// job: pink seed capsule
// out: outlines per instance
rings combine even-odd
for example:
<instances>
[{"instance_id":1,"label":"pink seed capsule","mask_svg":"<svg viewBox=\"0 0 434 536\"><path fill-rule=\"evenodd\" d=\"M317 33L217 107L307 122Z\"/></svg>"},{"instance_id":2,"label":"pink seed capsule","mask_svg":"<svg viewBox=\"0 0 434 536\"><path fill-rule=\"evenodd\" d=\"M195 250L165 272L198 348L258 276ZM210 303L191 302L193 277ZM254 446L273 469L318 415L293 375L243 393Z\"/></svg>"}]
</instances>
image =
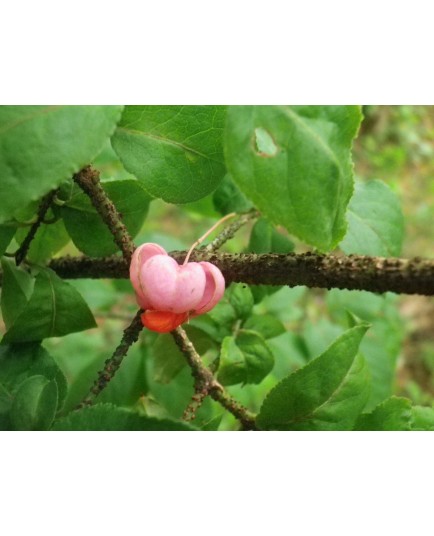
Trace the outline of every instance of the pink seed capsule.
<instances>
[{"instance_id":1,"label":"pink seed capsule","mask_svg":"<svg viewBox=\"0 0 434 536\"><path fill-rule=\"evenodd\" d=\"M187 312L192 310L198 305L202 298L205 290L206 278L204 271L198 263L189 263L185 266L181 266L172 258L167 255L155 255L143 264L140 271L140 280L146 302L152 310L167 311L177 313Z\"/></svg>"},{"instance_id":2,"label":"pink seed capsule","mask_svg":"<svg viewBox=\"0 0 434 536\"><path fill-rule=\"evenodd\" d=\"M201 300L194 310L193 315L198 315L203 314L211 310L222 298L225 290L225 280L222 273L216 266L211 263L203 261L199 263L205 273L206 281L204 292Z\"/></svg>"},{"instance_id":3,"label":"pink seed capsule","mask_svg":"<svg viewBox=\"0 0 434 536\"><path fill-rule=\"evenodd\" d=\"M140 279L140 270L142 265L153 256L158 255L167 255L166 251L162 247L157 244L151 243L146 243L136 248L133 254L130 266L130 278L136 294L137 301L141 308L148 309L149 305L146 301Z\"/></svg>"},{"instance_id":4,"label":"pink seed capsule","mask_svg":"<svg viewBox=\"0 0 434 536\"><path fill-rule=\"evenodd\" d=\"M188 316L196 316L211 310L222 298L225 288L225 280L220 270L210 262L190 262L180 266L161 246L151 243L147 243L136 249L133 255L130 267L130 278L136 293L136 297L140 307L147 310L142 316L142 322L149 329L160 332L170 331L188 319Z\"/></svg>"}]
</instances>

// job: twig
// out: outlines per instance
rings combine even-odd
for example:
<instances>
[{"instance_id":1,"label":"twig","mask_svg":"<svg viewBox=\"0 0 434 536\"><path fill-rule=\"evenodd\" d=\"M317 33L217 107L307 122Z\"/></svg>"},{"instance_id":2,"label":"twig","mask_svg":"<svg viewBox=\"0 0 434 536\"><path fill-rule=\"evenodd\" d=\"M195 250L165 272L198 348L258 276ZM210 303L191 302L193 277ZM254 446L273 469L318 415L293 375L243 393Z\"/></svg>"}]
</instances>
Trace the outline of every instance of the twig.
<instances>
[{"instance_id":1,"label":"twig","mask_svg":"<svg viewBox=\"0 0 434 536\"><path fill-rule=\"evenodd\" d=\"M237 220L224 229L213 241L203 248L203 250L210 253L216 251L225 243L230 239L234 237L235 234L240 228L251 220L256 218L259 216L259 212L254 209L239 216Z\"/></svg>"},{"instance_id":2,"label":"twig","mask_svg":"<svg viewBox=\"0 0 434 536\"><path fill-rule=\"evenodd\" d=\"M135 247L131 237L120 215L112 201L108 197L101 184L98 171L89 166L87 166L78 173L74 175L74 180L89 197L93 205L112 234L116 244L120 249L125 260L129 263Z\"/></svg>"},{"instance_id":3,"label":"twig","mask_svg":"<svg viewBox=\"0 0 434 536\"><path fill-rule=\"evenodd\" d=\"M208 391L197 391L196 388L191 400L191 401L185 410L183 414L183 420L188 421L193 421L196 417L196 413L201 406L203 402L208 395Z\"/></svg>"},{"instance_id":4,"label":"twig","mask_svg":"<svg viewBox=\"0 0 434 536\"><path fill-rule=\"evenodd\" d=\"M25 258L27 254L30 247L32 241L35 236L38 229L43 222L46 214L49 209L58 190L55 189L42 198L41 202L38 208L36 220L31 226L28 233L24 239L21 245L15 254L15 261L17 266L20 265Z\"/></svg>"},{"instance_id":5,"label":"twig","mask_svg":"<svg viewBox=\"0 0 434 536\"><path fill-rule=\"evenodd\" d=\"M334 288L354 290L363 290L376 293L392 292L406 294L434 295L434 259L423 259L419 258L409 259L356 256L317 255L312 253L279 255L275 254L244 254L208 253L202 250L196 250L192 255L192 260L213 262L222 272L226 281L239 282L256 285L260 284L297 286L302 285L313 288ZM57 274L66 279L89 278L128 278L129 263L115 256L102 259L94 259L87 257L65 257L52 260L49 265ZM185 258L187 252L172 252L171 256L181 263Z\"/></svg>"},{"instance_id":6,"label":"twig","mask_svg":"<svg viewBox=\"0 0 434 536\"><path fill-rule=\"evenodd\" d=\"M171 333L177 345L183 354L192 371L192 374L195 381L195 393L201 393L201 400L208 394L239 420L245 430L256 430L255 416L251 413L229 395L214 377L212 373L203 363L198 353L182 328L178 327Z\"/></svg>"},{"instance_id":7,"label":"twig","mask_svg":"<svg viewBox=\"0 0 434 536\"><path fill-rule=\"evenodd\" d=\"M93 385L89 393L76 409L91 405L96 397L101 393L113 378L119 368L131 345L135 343L138 339L143 326L140 316L143 311L139 310L131 323L124 331L121 341L111 357L105 361L105 365L103 369L99 371L98 376Z\"/></svg>"}]
</instances>

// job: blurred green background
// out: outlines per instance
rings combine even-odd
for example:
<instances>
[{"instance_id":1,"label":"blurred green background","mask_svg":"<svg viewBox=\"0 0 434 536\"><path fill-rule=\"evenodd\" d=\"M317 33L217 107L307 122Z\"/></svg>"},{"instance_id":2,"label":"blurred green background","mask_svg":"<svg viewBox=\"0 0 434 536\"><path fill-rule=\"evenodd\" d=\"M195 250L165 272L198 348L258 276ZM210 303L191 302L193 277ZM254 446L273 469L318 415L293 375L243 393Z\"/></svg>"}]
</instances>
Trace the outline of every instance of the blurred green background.
<instances>
[{"instance_id":1,"label":"blurred green background","mask_svg":"<svg viewBox=\"0 0 434 536\"><path fill-rule=\"evenodd\" d=\"M368 362L373 380L372 394L367 410L392 394L407 396L417 404L432 405L434 401L434 300L418 296L373 295L365 292L297 288L284 288L269 294L260 302L256 296L255 314L271 314L285 325L286 332L268 340L275 359L275 367L260 385L228 386L229 391L254 412L258 409L265 395L277 381L315 357L349 326L348 311L373 324L362 344L361 351ZM434 253L434 106L363 106L365 119L354 147L355 174L360 180L381 179L391 186L401 199L406 225L406 234L402 256L432 257ZM83 333L45 340L44 344L64 371L70 386L64 413L74 407L87 393L97 372L119 342L122 332L137 309L132 289L128 281L82 280L72 282L90 305L99 327ZM130 407L151 415L180 418L192 395L192 379L170 337L144 331L138 344L131 349L116 377L99 399ZM195 203L181 206L170 205L158 200L152 201L144 225L135 240L136 244L150 241L159 243L168 250L187 248L221 216L215 209L211 195ZM211 400L207 399L194 424L207 429L231 430L238 427L231 415L227 415ZM94 163L105 179L129 177L118 161L111 147L107 146ZM207 362L211 363L219 352L201 324L194 321L186 328ZM224 246L223 251L239 252L247 250L252 224L248 224L240 231L235 238ZM80 254L70 242L55 256ZM223 303L211 315L219 322L224 317L227 304ZM295 251L305 251L306 247L295 241Z\"/></svg>"},{"instance_id":2,"label":"blurred green background","mask_svg":"<svg viewBox=\"0 0 434 536\"><path fill-rule=\"evenodd\" d=\"M398 194L401 200L406 226L406 231L402 254L403 258L417 256L433 258L434 252L434 106L404 106L363 106L365 116L360 133L355 145L354 157L356 174L365 179L378 178L388 183ZM395 392L409 397L416 403L429 405L433 404L434 388L433 376L434 364L434 299L420 296L404 296L399 298L398 305L405 329L403 344L398 359Z\"/></svg>"}]
</instances>

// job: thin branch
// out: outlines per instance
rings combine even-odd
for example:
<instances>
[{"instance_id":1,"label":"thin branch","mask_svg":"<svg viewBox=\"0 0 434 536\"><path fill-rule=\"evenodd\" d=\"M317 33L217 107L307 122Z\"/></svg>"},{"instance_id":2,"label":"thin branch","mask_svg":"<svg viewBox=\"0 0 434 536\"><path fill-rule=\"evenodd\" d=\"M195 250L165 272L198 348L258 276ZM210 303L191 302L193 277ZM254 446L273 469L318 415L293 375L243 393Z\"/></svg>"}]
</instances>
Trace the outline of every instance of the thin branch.
<instances>
[{"instance_id":1,"label":"thin branch","mask_svg":"<svg viewBox=\"0 0 434 536\"><path fill-rule=\"evenodd\" d=\"M171 333L177 345L183 354L192 371L192 373L195 383L195 391L198 395L198 401L202 401L208 394L239 420L245 430L256 430L255 417L248 410L229 395L214 377L212 373L203 363L198 353L182 328L178 327ZM189 406L186 411L191 407Z\"/></svg>"},{"instance_id":2,"label":"thin branch","mask_svg":"<svg viewBox=\"0 0 434 536\"><path fill-rule=\"evenodd\" d=\"M108 197L101 184L98 171L89 166L87 166L78 173L74 175L74 180L89 197L93 205L112 234L115 242L122 252L124 259L129 263L135 247L131 237L126 227L122 221L122 217L111 200Z\"/></svg>"},{"instance_id":3,"label":"thin branch","mask_svg":"<svg viewBox=\"0 0 434 536\"><path fill-rule=\"evenodd\" d=\"M120 366L130 347L138 340L140 333L143 329L143 325L140 317L143 311L139 310L131 323L124 331L121 341L111 357L105 361L104 368L98 372L98 376L93 385L89 393L76 409L78 409L93 404L95 398L106 388L108 384L113 378Z\"/></svg>"},{"instance_id":4,"label":"thin branch","mask_svg":"<svg viewBox=\"0 0 434 536\"><path fill-rule=\"evenodd\" d=\"M129 266L135 246L127 229L122 221L122 217L102 187L99 176L99 171L95 170L91 166L87 166L74 176L74 180L89 197L93 205L112 234L115 242L122 252L124 262ZM116 373L129 349L132 344L137 341L140 333L143 328L141 317L142 310L139 310L131 323L125 330L120 343L113 354L112 357L106 360L104 368L99 373L89 394L78 407L79 408L92 404L94 400L108 384L112 379Z\"/></svg>"},{"instance_id":5,"label":"thin branch","mask_svg":"<svg viewBox=\"0 0 434 536\"><path fill-rule=\"evenodd\" d=\"M198 390L195 386L195 391L189 404L185 410L183 414L183 420L188 421L193 421L196 417L196 413L201 406L207 396L210 392L202 390Z\"/></svg>"},{"instance_id":6,"label":"thin branch","mask_svg":"<svg viewBox=\"0 0 434 536\"><path fill-rule=\"evenodd\" d=\"M240 228L251 220L256 218L259 216L259 212L254 209L239 216L238 219L228 226L211 242L207 246L202 249L209 253L217 251L220 247L230 239L234 237L235 234Z\"/></svg>"},{"instance_id":7,"label":"thin branch","mask_svg":"<svg viewBox=\"0 0 434 536\"><path fill-rule=\"evenodd\" d=\"M36 220L31 226L28 233L24 239L21 245L15 254L15 261L17 266L20 265L25 258L27 254L30 247L32 241L35 236L38 229L43 221L44 223L45 216L49 209L57 192L57 189L55 189L42 198L41 202L38 208Z\"/></svg>"},{"instance_id":8,"label":"thin branch","mask_svg":"<svg viewBox=\"0 0 434 536\"><path fill-rule=\"evenodd\" d=\"M348 256L320 255L310 253L281 255L275 254L243 254L209 253L197 249L192 255L192 260L212 262L221 270L227 282L240 282L256 285L262 284L295 286L300 285L315 288L333 288L370 291L376 293L392 292L406 294L434 295L434 259L423 259L419 258L409 259L372 257L352 255ZM88 278L128 278L128 263L119 257L110 257L103 259L92 259L88 257L63 257L51 261L49 267L65 279ZM172 252L171 256L181 264L184 260L186 252Z\"/></svg>"}]
</instances>

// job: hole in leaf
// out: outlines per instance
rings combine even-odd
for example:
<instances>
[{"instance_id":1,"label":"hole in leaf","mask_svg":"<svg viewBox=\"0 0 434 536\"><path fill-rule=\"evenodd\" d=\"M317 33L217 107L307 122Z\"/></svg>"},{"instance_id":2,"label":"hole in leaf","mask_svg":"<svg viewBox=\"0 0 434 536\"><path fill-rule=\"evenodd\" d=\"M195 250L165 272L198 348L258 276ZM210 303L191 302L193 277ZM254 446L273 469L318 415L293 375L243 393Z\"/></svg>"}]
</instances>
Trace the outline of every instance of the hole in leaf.
<instances>
[{"instance_id":1,"label":"hole in leaf","mask_svg":"<svg viewBox=\"0 0 434 536\"><path fill-rule=\"evenodd\" d=\"M277 154L278 148L274 141L272 137L266 130L261 127L255 128L255 150L259 156L268 157L272 157Z\"/></svg>"}]
</instances>

